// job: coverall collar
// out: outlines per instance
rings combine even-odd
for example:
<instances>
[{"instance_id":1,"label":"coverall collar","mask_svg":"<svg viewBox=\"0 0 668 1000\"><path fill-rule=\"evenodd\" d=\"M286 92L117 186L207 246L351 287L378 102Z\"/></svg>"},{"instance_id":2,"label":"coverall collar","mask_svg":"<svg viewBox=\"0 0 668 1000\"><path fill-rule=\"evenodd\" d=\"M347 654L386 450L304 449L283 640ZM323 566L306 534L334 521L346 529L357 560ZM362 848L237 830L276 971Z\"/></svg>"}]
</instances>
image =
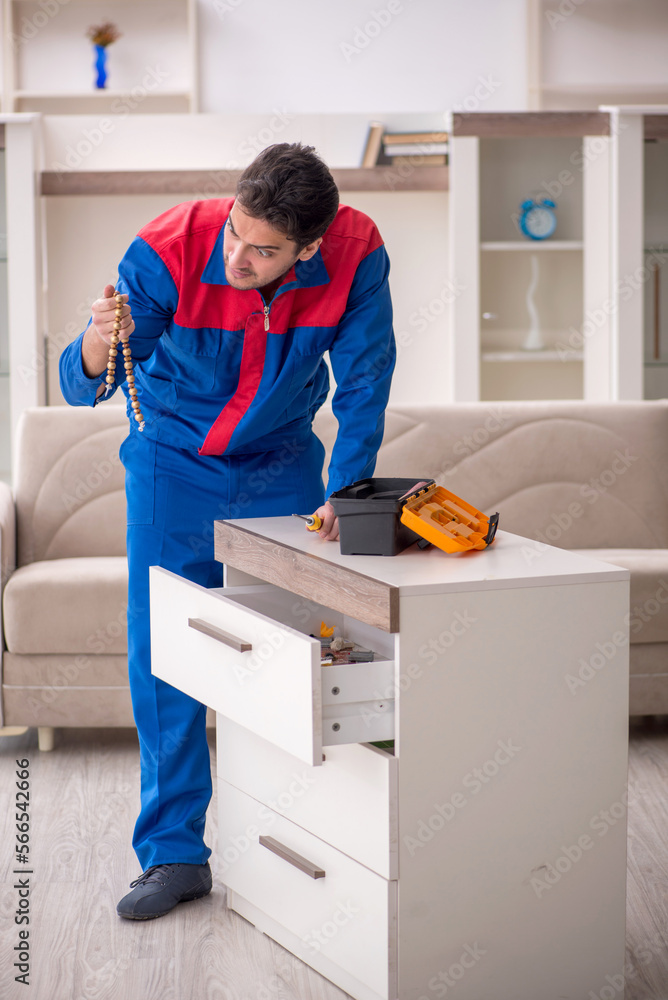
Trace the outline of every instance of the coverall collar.
<instances>
[{"instance_id":1,"label":"coverall collar","mask_svg":"<svg viewBox=\"0 0 668 1000\"><path fill-rule=\"evenodd\" d=\"M291 289L313 287L328 284L330 279L323 260L320 247L314 256L306 261L297 260L286 274L283 282L276 291L276 296ZM214 284L225 285L229 284L226 277L223 254L224 230L224 224L220 230L209 258L202 274L201 282Z\"/></svg>"}]
</instances>

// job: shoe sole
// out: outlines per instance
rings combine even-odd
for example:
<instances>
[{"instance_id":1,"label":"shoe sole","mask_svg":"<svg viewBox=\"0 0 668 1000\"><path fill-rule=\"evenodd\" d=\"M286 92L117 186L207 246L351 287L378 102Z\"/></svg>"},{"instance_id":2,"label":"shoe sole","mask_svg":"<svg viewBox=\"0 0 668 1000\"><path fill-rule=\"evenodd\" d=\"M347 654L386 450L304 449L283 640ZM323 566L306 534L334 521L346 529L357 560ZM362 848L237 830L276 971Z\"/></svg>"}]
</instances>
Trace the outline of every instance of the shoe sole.
<instances>
[{"instance_id":1,"label":"shoe sole","mask_svg":"<svg viewBox=\"0 0 668 1000\"><path fill-rule=\"evenodd\" d=\"M211 887L205 891L197 894L184 897L177 902L174 906L167 910L161 912L150 914L126 914L117 912L119 916L125 919L140 920L146 920L155 919L166 915L171 912L181 903L195 900L207 896L211 891Z\"/></svg>"}]
</instances>

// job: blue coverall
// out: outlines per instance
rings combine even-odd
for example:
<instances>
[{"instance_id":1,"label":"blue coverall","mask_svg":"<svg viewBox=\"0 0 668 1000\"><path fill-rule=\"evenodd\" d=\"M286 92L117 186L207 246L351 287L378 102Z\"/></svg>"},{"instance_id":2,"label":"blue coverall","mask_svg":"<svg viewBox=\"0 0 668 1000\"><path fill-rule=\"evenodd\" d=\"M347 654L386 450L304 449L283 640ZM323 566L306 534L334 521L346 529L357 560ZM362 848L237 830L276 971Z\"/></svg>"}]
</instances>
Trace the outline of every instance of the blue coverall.
<instances>
[{"instance_id":1,"label":"blue coverall","mask_svg":"<svg viewBox=\"0 0 668 1000\"><path fill-rule=\"evenodd\" d=\"M325 501L322 473L324 448L311 430L312 418L327 396L330 376L322 355L328 350L337 387L331 404L340 425L329 468L328 494L373 472L395 360L387 255L375 225L366 215L342 205L314 258L293 265L267 307L259 290L235 290L226 281L222 248L224 226L234 199L188 202L166 212L141 230L120 262L116 290L127 294L136 328L130 339L139 399L147 425L140 434L134 421L119 453L126 471L127 518L129 683L140 746L141 806L132 841L142 870L160 863L204 864L211 853L203 840L206 811L212 792L204 706L151 674L150 662L148 567L157 564L206 587L222 586L223 566L213 559L213 520L312 512ZM81 336L63 351L60 361L61 390L72 405L96 405L107 372L91 379L82 371ZM112 394L125 376L119 364Z\"/></svg>"}]
</instances>

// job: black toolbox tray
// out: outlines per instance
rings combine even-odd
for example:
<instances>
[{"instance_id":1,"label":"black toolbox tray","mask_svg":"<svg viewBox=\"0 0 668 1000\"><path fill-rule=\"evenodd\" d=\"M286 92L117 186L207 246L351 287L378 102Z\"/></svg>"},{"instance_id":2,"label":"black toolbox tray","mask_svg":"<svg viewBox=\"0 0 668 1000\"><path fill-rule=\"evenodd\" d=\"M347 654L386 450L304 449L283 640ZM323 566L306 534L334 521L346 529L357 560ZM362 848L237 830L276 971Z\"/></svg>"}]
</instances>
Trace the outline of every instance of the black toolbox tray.
<instances>
[{"instance_id":1,"label":"black toolbox tray","mask_svg":"<svg viewBox=\"0 0 668 1000\"><path fill-rule=\"evenodd\" d=\"M427 477L399 478L381 478L364 479L332 493L328 499L339 519L340 550L343 555L375 555L392 556L419 540L421 536L401 523L400 518L404 503L415 487L435 484L434 480Z\"/></svg>"}]
</instances>

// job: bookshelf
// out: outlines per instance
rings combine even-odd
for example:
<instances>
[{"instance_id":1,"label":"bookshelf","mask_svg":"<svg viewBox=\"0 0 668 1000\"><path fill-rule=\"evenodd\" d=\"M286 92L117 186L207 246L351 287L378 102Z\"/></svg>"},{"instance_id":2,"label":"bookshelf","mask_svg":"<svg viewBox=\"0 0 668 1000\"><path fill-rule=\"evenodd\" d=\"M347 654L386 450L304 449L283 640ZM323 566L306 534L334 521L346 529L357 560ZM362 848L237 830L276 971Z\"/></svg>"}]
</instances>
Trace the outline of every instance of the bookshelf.
<instances>
[{"instance_id":1,"label":"bookshelf","mask_svg":"<svg viewBox=\"0 0 668 1000\"><path fill-rule=\"evenodd\" d=\"M574 165L582 155L582 136L564 134L564 121L558 117L552 122L526 122L523 117L499 115L480 123L482 135L465 137L475 166L475 180L470 183L452 162L453 225L458 226L456 176L466 185L469 207L459 224L464 228L468 214L473 237L469 236L471 265L468 286L474 271L475 302L471 303L468 323L475 323L475 358L470 357L471 379L469 398L491 399L582 398L584 355L581 345L572 343L572 331L581 328L583 312L583 173ZM542 195L556 201L557 228L554 237L541 241L528 239L519 231L519 206L525 199ZM542 349L526 349L532 329ZM461 258L456 245L452 245L454 267ZM456 326L453 331L454 346L463 343ZM451 152L454 160L459 152L456 138ZM530 305L535 311L536 323L532 326ZM576 131L571 118L566 130ZM534 135L527 125L539 125ZM515 134L504 134L511 125Z\"/></svg>"},{"instance_id":2,"label":"bookshelf","mask_svg":"<svg viewBox=\"0 0 668 1000\"><path fill-rule=\"evenodd\" d=\"M0 115L0 478L11 482L11 457L18 420L25 407L40 405L45 402L45 356L42 319L43 289L40 242L42 229L41 200L36 195L39 160L39 133L38 116L33 114Z\"/></svg>"},{"instance_id":3,"label":"bookshelf","mask_svg":"<svg viewBox=\"0 0 668 1000\"><path fill-rule=\"evenodd\" d=\"M450 278L462 290L451 306L451 396L454 400L583 398L592 400L637 399L668 395L668 304L668 267L668 187L668 108L650 105L638 107L602 107L597 110L453 115L450 143ZM541 193L556 202L557 229L553 237L539 242L524 238L517 227L519 202ZM537 272L532 301L540 319L543 350L526 350L531 321L527 298L529 286ZM658 323L652 310L657 301L660 308Z\"/></svg>"}]
</instances>

